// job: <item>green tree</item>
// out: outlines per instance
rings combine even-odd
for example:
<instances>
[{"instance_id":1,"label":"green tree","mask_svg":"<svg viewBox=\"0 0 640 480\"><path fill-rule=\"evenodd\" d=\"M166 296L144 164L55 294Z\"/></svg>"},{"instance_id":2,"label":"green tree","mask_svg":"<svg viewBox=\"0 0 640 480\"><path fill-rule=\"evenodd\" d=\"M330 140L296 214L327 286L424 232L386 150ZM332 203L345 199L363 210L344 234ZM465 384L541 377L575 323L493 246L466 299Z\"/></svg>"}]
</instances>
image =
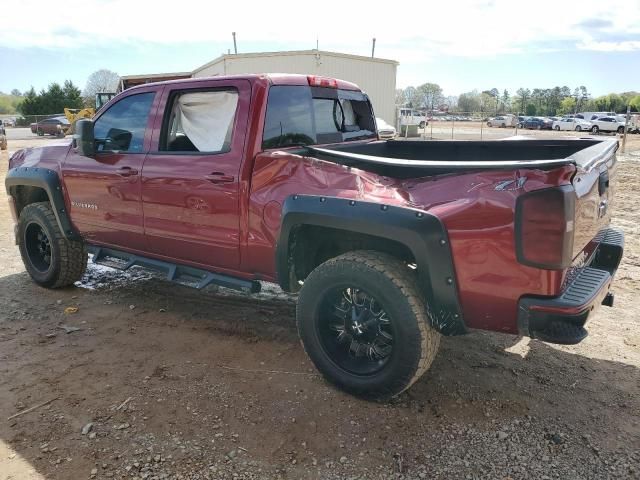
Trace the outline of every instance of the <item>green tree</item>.
<instances>
[{"instance_id":1,"label":"green tree","mask_svg":"<svg viewBox=\"0 0 640 480\"><path fill-rule=\"evenodd\" d=\"M12 89L11 91L11 95L14 96L20 96L22 95L20 91L21 90L16 89Z\"/></svg>"},{"instance_id":2,"label":"green tree","mask_svg":"<svg viewBox=\"0 0 640 480\"><path fill-rule=\"evenodd\" d=\"M531 97L531 91L528 89L521 88L516 91L519 101L519 110L520 112L524 112L526 111L526 107L528 102Z\"/></svg>"},{"instance_id":3,"label":"green tree","mask_svg":"<svg viewBox=\"0 0 640 480\"><path fill-rule=\"evenodd\" d=\"M576 109L576 99L570 96L567 96L560 102L559 113L564 114L571 114L575 113Z\"/></svg>"},{"instance_id":4,"label":"green tree","mask_svg":"<svg viewBox=\"0 0 640 480\"><path fill-rule=\"evenodd\" d=\"M529 103L526 105L525 112L527 116L535 116L537 112L537 109L535 104L533 103Z\"/></svg>"},{"instance_id":5,"label":"green tree","mask_svg":"<svg viewBox=\"0 0 640 480\"><path fill-rule=\"evenodd\" d=\"M425 83L416 88L421 98L421 103L417 107L426 107L428 110L433 111L442 103L444 99L443 92L442 88L438 84L432 83Z\"/></svg>"},{"instance_id":6,"label":"green tree","mask_svg":"<svg viewBox=\"0 0 640 480\"><path fill-rule=\"evenodd\" d=\"M507 89L506 88L503 92L501 99L502 106L504 111L506 112L510 112L511 110L511 102L510 95Z\"/></svg>"},{"instance_id":7,"label":"green tree","mask_svg":"<svg viewBox=\"0 0 640 480\"><path fill-rule=\"evenodd\" d=\"M83 102L79 90L70 80L66 80L63 86L55 82L49 85L47 90L41 90L37 95L33 87L26 93L19 107L20 112L24 115L40 115L61 114L65 107L70 108L82 108Z\"/></svg>"},{"instance_id":8,"label":"green tree","mask_svg":"<svg viewBox=\"0 0 640 480\"><path fill-rule=\"evenodd\" d=\"M458 108L461 112L465 112L472 113L480 111L480 96L476 90L475 91L460 94L458 98Z\"/></svg>"},{"instance_id":9,"label":"green tree","mask_svg":"<svg viewBox=\"0 0 640 480\"><path fill-rule=\"evenodd\" d=\"M640 111L640 95L636 95L636 96L630 99L629 104L631 107L631 109L636 111L636 112Z\"/></svg>"}]
</instances>

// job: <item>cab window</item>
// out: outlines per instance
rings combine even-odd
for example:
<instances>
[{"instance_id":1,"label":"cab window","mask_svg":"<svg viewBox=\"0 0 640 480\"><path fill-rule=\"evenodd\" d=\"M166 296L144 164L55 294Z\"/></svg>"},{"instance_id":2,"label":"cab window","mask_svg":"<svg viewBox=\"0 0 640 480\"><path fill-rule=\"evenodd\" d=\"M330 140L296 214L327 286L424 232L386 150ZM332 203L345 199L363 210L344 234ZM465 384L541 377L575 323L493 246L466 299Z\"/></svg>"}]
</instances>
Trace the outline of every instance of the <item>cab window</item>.
<instances>
[{"instance_id":1,"label":"cab window","mask_svg":"<svg viewBox=\"0 0 640 480\"><path fill-rule=\"evenodd\" d=\"M145 131L148 123L150 110L155 94L154 92L148 92L128 96L117 102L96 120L94 126L94 135L96 142L96 150L100 152L113 151L135 153L143 153Z\"/></svg>"}]
</instances>

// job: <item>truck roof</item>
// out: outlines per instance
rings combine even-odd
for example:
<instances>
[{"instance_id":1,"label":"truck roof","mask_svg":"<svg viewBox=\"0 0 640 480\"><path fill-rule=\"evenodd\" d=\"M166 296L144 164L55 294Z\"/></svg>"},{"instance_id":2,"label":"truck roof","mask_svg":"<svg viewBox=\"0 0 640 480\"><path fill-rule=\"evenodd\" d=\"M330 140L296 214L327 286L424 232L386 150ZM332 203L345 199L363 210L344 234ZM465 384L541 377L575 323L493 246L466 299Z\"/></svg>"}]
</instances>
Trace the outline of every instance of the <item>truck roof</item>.
<instances>
[{"instance_id":1,"label":"truck roof","mask_svg":"<svg viewBox=\"0 0 640 480\"><path fill-rule=\"evenodd\" d=\"M292 85L309 86L308 76L313 76L328 80L335 81L339 89L360 91L361 89L354 83L338 79L316 75L291 74L285 73L263 73L261 74L246 74L202 77L171 80L143 84L132 87L126 90L137 89L152 86L181 83L196 83L204 81L215 80L245 79L252 82L266 81L273 85Z\"/></svg>"}]
</instances>

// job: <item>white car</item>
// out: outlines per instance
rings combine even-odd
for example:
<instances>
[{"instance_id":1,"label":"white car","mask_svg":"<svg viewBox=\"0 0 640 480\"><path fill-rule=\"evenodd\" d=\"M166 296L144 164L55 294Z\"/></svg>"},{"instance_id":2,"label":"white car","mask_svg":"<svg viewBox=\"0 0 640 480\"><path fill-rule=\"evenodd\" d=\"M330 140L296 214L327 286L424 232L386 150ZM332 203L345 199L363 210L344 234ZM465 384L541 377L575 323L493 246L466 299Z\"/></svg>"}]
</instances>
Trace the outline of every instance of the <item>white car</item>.
<instances>
[{"instance_id":1,"label":"white car","mask_svg":"<svg viewBox=\"0 0 640 480\"><path fill-rule=\"evenodd\" d=\"M562 117L564 118L554 121L552 125L552 129L558 131L562 130L577 131L589 131L592 127L591 122L578 118Z\"/></svg>"},{"instance_id":2,"label":"white car","mask_svg":"<svg viewBox=\"0 0 640 480\"><path fill-rule=\"evenodd\" d=\"M591 130L592 133L599 133L600 131L607 132L611 132L624 133L625 122L619 120L615 117L611 116L607 116L603 117L600 117L594 120L590 120L592 125Z\"/></svg>"},{"instance_id":3,"label":"white car","mask_svg":"<svg viewBox=\"0 0 640 480\"><path fill-rule=\"evenodd\" d=\"M511 127L515 127L518 122L518 118L510 114L505 114L507 115L498 116L491 118L487 122L487 127L498 127L502 128Z\"/></svg>"},{"instance_id":4,"label":"white car","mask_svg":"<svg viewBox=\"0 0 640 480\"><path fill-rule=\"evenodd\" d=\"M376 118L377 129L378 131L378 135L380 139L392 139L396 137L397 133L396 128L390 125L380 118Z\"/></svg>"}]
</instances>

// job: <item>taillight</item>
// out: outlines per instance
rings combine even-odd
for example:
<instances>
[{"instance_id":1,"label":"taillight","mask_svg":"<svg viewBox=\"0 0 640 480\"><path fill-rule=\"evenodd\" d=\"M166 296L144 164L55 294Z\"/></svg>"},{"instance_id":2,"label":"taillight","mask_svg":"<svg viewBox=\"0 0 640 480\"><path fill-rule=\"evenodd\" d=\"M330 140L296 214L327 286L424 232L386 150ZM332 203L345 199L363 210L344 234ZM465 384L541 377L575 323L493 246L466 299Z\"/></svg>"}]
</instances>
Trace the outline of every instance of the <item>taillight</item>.
<instances>
[{"instance_id":1,"label":"taillight","mask_svg":"<svg viewBox=\"0 0 640 480\"><path fill-rule=\"evenodd\" d=\"M516 234L516 250L518 261L527 265L545 269L563 269L571 266L574 234L575 192L572 186L564 186L534 191L520 196L517 201L515 222Z\"/></svg>"},{"instance_id":2,"label":"taillight","mask_svg":"<svg viewBox=\"0 0 640 480\"><path fill-rule=\"evenodd\" d=\"M338 88L337 80L331 78L319 76L309 75L307 76L308 84L311 86L317 87Z\"/></svg>"}]
</instances>

